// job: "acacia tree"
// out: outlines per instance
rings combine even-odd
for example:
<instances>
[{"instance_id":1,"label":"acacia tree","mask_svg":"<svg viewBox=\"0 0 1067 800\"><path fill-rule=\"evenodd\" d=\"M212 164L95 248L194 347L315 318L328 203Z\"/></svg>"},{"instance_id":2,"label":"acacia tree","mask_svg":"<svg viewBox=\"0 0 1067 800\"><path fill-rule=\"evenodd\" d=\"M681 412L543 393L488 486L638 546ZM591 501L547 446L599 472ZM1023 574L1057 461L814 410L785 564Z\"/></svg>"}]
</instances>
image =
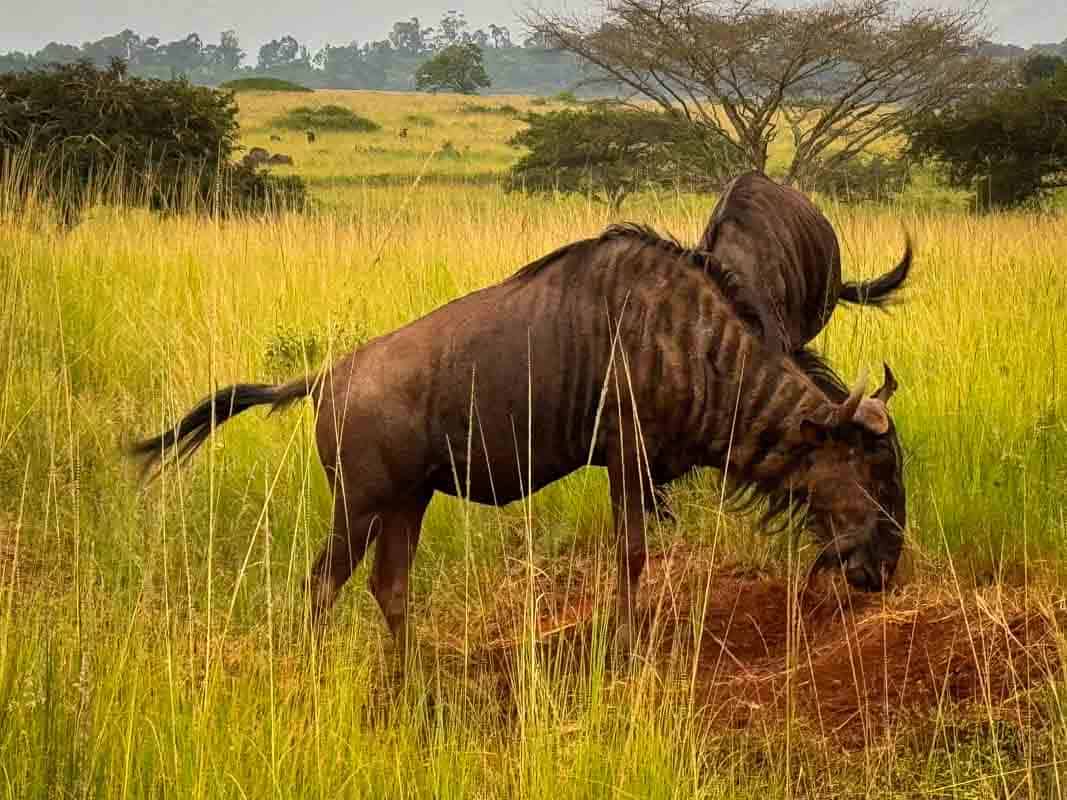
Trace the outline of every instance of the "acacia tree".
<instances>
[{"instance_id":1,"label":"acacia tree","mask_svg":"<svg viewBox=\"0 0 1067 800\"><path fill-rule=\"evenodd\" d=\"M866 149L875 140L901 130L907 120L958 100L999 73L992 62L975 54L982 19L978 10L925 9L905 12L899 0L828 0L785 9L755 0L612 0L598 20L560 12L527 10L523 22L560 48L573 52L599 73L585 82L609 82L630 93L630 99L641 96L701 129L704 135L719 138L753 169L765 170L769 146L784 123L793 137L794 154L785 180L802 184L822 168L833 168Z\"/></svg>"}]
</instances>

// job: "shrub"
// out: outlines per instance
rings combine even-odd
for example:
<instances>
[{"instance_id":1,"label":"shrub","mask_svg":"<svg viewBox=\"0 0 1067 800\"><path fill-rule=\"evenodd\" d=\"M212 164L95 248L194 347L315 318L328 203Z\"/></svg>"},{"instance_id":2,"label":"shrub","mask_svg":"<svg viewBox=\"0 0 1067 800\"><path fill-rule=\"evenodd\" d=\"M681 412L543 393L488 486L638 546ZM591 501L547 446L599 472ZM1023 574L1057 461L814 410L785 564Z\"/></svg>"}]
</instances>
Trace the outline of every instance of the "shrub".
<instances>
[{"instance_id":1,"label":"shrub","mask_svg":"<svg viewBox=\"0 0 1067 800\"><path fill-rule=\"evenodd\" d=\"M512 168L505 182L505 190L533 193L571 192L584 194L618 208L626 196L643 188L668 187L699 191L718 188L736 166L722 141L710 134L705 135L694 125L661 112L635 111L599 103L582 110L568 109L542 114L531 113L524 117L530 126L511 138L509 144L529 150Z\"/></svg>"},{"instance_id":2,"label":"shrub","mask_svg":"<svg viewBox=\"0 0 1067 800\"><path fill-rule=\"evenodd\" d=\"M302 106L292 109L285 114L275 119L271 124L276 127L294 130L315 129L319 130L361 132L376 132L382 127L377 123L359 115L345 107L333 104L328 104L317 108Z\"/></svg>"},{"instance_id":3,"label":"shrub","mask_svg":"<svg viewBox=\"0 0 1067 800\"><path fill-rule=\"evenodd\" d=\"M185 79L171 80L147 79L127 76L125 63L115 58L107 69L99 70L87 62L53 66L0 76L0 179L18 199L36 195L54 204L68 224L76 222L83 207L93 199L143 203L154 209L210 211L223 214L235 209L254 211L305 202L305 184L296 177L281 179L230 163L238 138L237 108L232 94L189 84Z\"/></svg>"},{"instance_id":4,"label":"shrub","mask_svg":"<svg viewBox=\"0 0 1067 800\"><path fill-rule=\"evenodd\" d=\"M427 114L410 114L405 116L405 121L414 126L426 128L434 127L436 123L433 117Z\"/></svg>"},{"instance_id":5,"label":"shrub","mask_svg":"<svg viewBox=\"0 0 1067 800\"><path fill-rule=\"evenodd\" d=\"M1029 85L1054 78L1057 72L1067 64L1060 56L1038 53L1032 55L1025 60L1019 68L1020 77L1024 84Z\"/></svg>"},{"instance_id":6,"label":"shrub","mask_svg":"<svg viewBox=\"0 0 1067 800\"><path fill-rule=\"evenodd\" d=\"M557 103L571 105L578 105L580 102L574 92L570 91L561 91L554 96L553 100Z\"/></svg>"},{"instance_id":7,"label":"shrub","mask_svg":"<svg viewBox=\"0 0 1067 800\"><path fill-rule=\"evenodd\" d=\"M813 177L805 184L804 189L809 191L813 190L829 195L842 202L887 201L897 197L911 182L910 162L905 158L885 158L879 154L868 158L855 157L829 168L816 166Z\"/></svg>"},{"instance_id":8,"label":"shrub","mask_svg":"<svg viewBox=\"0 0 1067 800\"><path fill-rule=\"evenodd\" d=\"M441 146L439 152L440 157L452 160L457 160L462 158L462 153L455 146L451 140L446 140Z\"/></svg>"},{"instance_id":9,"label":"shrub","mask_svg":"<svg viewBox=\"0 0 1067 800\"><path fill-rule=\"evenodd\" d=\"M495 106L491 105L472 103L474 104L464 104L459 109L459 113L466 114L498 114L510 116L518 116L520 113L519 109L509 104L504 104Z\"/></svg>"},{"instance_id":10,"label":"shrub","mask_svg":"<svg viewBox=\"0 0 1067 800\"><path fill-rule=\"evenodd\" d=\"M315 370L321 367L323 361L330 352L336 357L363 345L371 338L367 330L358 322L342 323L332 321L309 331L300 331L290 327L278 325L269 340L263 354L264 367L271 378L277 380L290 380L294 375L309 369Z\"/></svg>"},{"instance_id":11,"label":"shrub","mask_svg":"<svg viewBox=\"0 0 1067 800\"><path fill-rule=\"evenodd\" d=\"M251 91L309 92L314 90L296 83L279 78L265 77L253 77L232 80L221 84L219 88L236 92Z\"/></svg>"}]
</instances>

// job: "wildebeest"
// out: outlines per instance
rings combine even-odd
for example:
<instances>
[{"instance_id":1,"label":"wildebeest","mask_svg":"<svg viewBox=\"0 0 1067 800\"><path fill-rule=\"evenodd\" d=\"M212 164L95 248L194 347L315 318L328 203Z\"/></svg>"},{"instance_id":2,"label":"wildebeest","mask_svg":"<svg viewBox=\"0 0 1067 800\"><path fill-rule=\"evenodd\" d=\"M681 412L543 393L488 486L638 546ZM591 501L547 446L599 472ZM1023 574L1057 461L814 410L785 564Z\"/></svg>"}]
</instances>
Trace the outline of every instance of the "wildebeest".
<instances>
[{"instance_id":1,"label":"wildebeest","mask_svg":"<svg viewBox=\"0 0 1067 800\"><path fill-rule=\"evenodd\" d=\"M909 237L902 260L889 272L868 282L842 282L839 244L832 225L807 196L756 171L741 174L727 185L697 246L713 255L739 279L739 294L760 313L768 335L784 350L793 351L810 342L826 325L838 301L883 307L908 278L913 253Z\"/></svg>"},{"instance_id":2,"label":"wildebeest","mask_svg":"<svg viewBox=\"0 0 1067 800\"><path fill-rule=\"evenodd\" d=\"M242 159L242 163L247 166L254 167L267 163L270 158L270 154L265 148L259 147L252 147L249 151Z\"/></svg>"},{"instance_id":3,"label":"wildebeest","mask_svg":"<svg viewBox=\"0 0 1067 800\"><path fill-rule=\"evenodd\" d=\"M645 516L651 508L649 469L671 477L698 465L721 468L740 497L750 490L769 500L768 519L794 510L823 545L817 566L842 565L849 583L864 590L879 590L895 569L901 547L900 460L886 406L893 380L867 398L861 381L851 393L792 356L767 347L754 319L733 296L727 274L710 255L685 249L645 228L616 225L597 237L571 243L523 267L502 282L466 295L347 354L323 372L280 385L236 384L205 398L172 429L130 448L148 466L172 450L182 459L206 441L214 426L258 404L278 409L310 394L318 407L315 432L318 454L334 492L334 528L307 581L314 621L320 621L372 542L378 542L369 584L401 653L405 646L408 582L425 510L435 491L497 506L516 501L588 464L607 467L617 539L617 634L624 649L631 645L633 606L645 560Z\"/></svg>"},{"instance_id":4,"label":"wildebeest","mask_svg":"<svg viewBox=\"0 0 1067 800\"><path fill-rule=\"evenodd\" d=\"M398 134L399 138L407 138L408 133L408 129L406 127L400 129Z\"/></svg>"},{"instance_id":5,"label":"wildebeest","mask_svg":"<svg viewBox=\"0 0 1067 800\"><path fill-rule=\"evenodd\" d=\"M307 143L311 144L316 141L316 137L315 132L309 129L306 132Z\"/></svg>"},{"instance_id":6,"label":"wildebeest","mask_svg":"<svg viewBox=\"0 0 1067 800\"><path fill-rule=\"evenodd\" d=\"M293 165L294 161L290 155L279 153L275 153L265 162L270 165Z\"/></svg>"}]
</instances>

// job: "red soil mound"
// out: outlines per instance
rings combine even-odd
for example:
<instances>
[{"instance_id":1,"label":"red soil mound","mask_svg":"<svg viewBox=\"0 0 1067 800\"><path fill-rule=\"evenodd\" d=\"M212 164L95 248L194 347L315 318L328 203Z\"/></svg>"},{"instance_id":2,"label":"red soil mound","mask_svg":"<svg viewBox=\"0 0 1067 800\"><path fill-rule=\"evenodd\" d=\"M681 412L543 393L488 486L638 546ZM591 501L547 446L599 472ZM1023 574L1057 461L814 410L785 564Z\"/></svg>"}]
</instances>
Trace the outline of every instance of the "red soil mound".
<instances>
[{"instance_id":1,"label":"red soil mound","mask_svg":"<svg viewBox=\"0 0 1067 800\"><path fill-rule=\"evenodd\" d=\"M1067 617L1062 601L1037 607L1024 588L950 592L944 587L915 587L882 595L851 592L840 582L823 579L811 586L790 586L787 581L728 569L711 569L699 552L677 546L649 561L641 597L642 652L648 665L693 687L693 698L711 724L733 728L772 722L790 714L845 744L862 744L900 718L963 706L989 713L1027 714L1026 691L1063 675L1060 657ZM611 608L613 570L568 561L538 572L533 584L539 642L549 651L588 652L594 611ZM484 642L469 641L469 652L504 672L522 640L524 604L530 595L529 577L519 574L498 587L485 617L467 630L484 631Z\"/></svg>"}]
</instances>

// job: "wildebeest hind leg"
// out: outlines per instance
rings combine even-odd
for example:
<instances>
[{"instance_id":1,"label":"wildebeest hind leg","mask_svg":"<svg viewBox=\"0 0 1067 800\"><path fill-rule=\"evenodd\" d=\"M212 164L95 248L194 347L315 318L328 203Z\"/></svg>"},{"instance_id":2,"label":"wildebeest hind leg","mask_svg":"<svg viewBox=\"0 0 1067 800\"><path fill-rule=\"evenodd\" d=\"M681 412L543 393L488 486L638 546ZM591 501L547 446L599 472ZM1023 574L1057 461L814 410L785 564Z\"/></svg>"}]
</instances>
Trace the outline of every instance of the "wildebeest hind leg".
<instances>
[{"instance_id":1,"label":"wildebeest hind leg","mask_svg":"<svg viewBox=\"0 0 1067 800\"><path fill-rule=\"evenodd\" d=\"M307 587L310 596L312 624L316 628L321 627L341 588L361 561L370 545L382 529L382 520L379 514L367 513L363 508L351 507L356 504L354 500L347 500L343 491L339 487L335 496L333 528L330 538L311 569Z\"/></svg>"},{"instance_id":2,"label":"wildebeest hind leg","mask_svg":"<svg viewBox=\"0 0 1067 800\"><path fill-rule=\"evenodd\" d=\"M413 498L406 506L392 509L383 515L383 527L376 546L375 560L370 579L370 588L376 599L394 640L396 653L399 657L402 671L407 655L407 616L409 580L410 569L413 564L421 530L422 521L430 496Z\"/></svg>"},{"instance_id":3,"label":"wildebeest hind leg","mask_svg":"<svg viewBox=\"0 0 1067 800\"><path fill-rule=\"evenodd\" d=\"M677 523L677 516L671 506L668 492L671 479L657 479L654 474L653 479L653 488L652 495L654 504L653 508L657 516L664 522Z\"/></svg>"}]
</instances>

